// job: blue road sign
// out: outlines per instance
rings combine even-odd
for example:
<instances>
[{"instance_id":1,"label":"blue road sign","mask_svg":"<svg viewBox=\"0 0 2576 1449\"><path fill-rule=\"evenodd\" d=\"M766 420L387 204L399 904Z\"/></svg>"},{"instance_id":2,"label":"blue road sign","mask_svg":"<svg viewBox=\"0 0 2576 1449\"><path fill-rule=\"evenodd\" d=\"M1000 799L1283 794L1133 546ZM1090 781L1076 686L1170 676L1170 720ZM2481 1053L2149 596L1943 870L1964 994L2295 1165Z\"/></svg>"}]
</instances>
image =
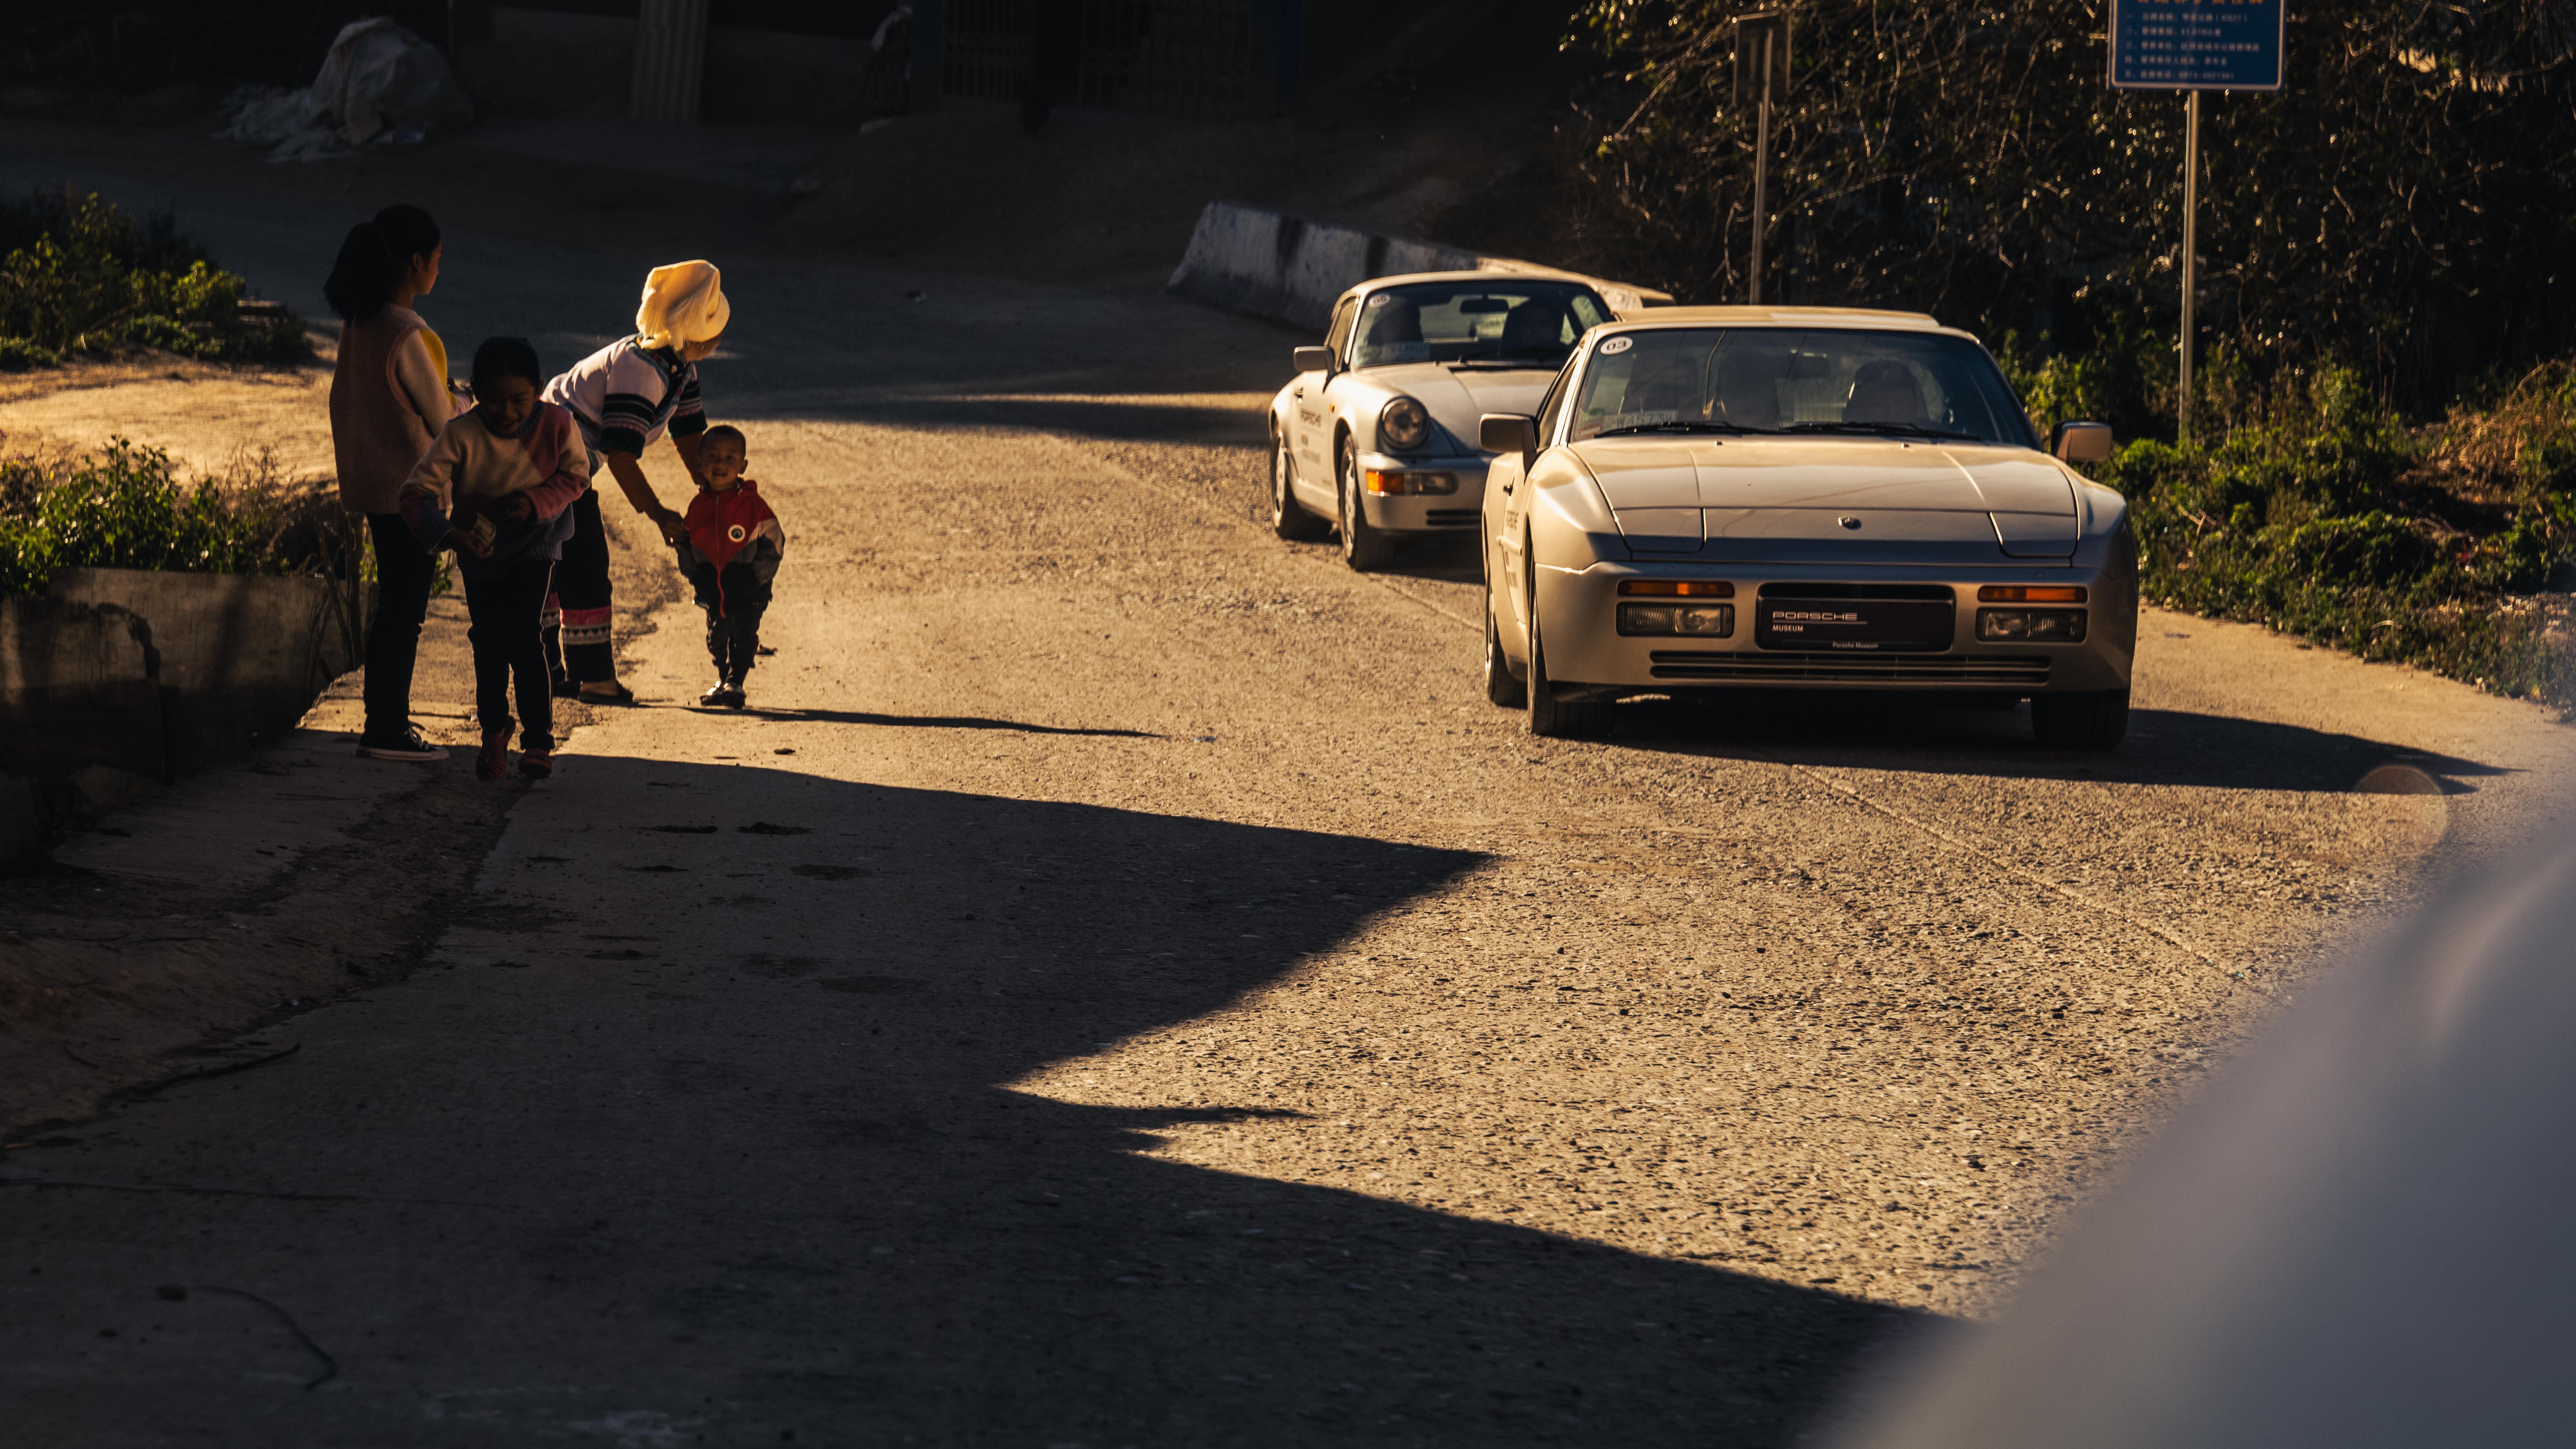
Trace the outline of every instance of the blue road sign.
<instances>
[{"instance_id":1,"label":"blue road sign","mask_svg":"<svg viewBox=\"0 0 2576 1449\"><path fill-rule=\"evenodd\" d=\"M2266 91L2281 89L2287 0L2112 0L2110 53L2111 87L2125 89Z\"/></svg>"}]
</instances>

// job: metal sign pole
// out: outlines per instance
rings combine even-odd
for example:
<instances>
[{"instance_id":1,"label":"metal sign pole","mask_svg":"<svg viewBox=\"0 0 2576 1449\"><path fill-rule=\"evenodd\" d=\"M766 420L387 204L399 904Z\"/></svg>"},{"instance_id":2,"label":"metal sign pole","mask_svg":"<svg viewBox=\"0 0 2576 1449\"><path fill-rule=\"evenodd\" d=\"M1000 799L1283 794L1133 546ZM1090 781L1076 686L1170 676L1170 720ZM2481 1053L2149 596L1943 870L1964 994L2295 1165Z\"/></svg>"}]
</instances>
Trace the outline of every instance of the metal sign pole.
<instances>
[{"instance_id":1,"label":"metal sign pole","mask_svg":"<svg viewBox=\"0 0 2576 1449\"><path fill-rule=\"evenodd\" d=\"M2178 439L2186 444L2190 441L2193 421L2196 284L2197 157L2203 94L2195 89L2187 94L2186 140L2184 170L2184 206L2180 276L2181 292Z\"/></svg>"},{"instance_id":2,"label":"metal sign pole","mask_svg":"<svg viewBox=\"0 0 2576 1449\"><path fill-rule=\"evenodd\" d=\"M2182 241L2179 274L2181 298L2177 437L2187 443L2193 431L2196 324L2198 157L2203 91L2280 91L2284 83L2287 0L2111 0L2109 39L2109 84L2116 90L2181 90L2187 94Z\"/></svg>"},{"instance_id":3,"label":"metal sign pole","mask_svg":"<svg viewBox=\"0 0 2576 1449\"><path fill-rule=\"evenodd\" d=\"M1761 35L1761 90L1758 108L1756 168L1753 207L1749 303L1760 306L1762 298L1768 143L1772 106L1771 83L1771 34L1766 28Z\"/></svg>"}]
</instances>

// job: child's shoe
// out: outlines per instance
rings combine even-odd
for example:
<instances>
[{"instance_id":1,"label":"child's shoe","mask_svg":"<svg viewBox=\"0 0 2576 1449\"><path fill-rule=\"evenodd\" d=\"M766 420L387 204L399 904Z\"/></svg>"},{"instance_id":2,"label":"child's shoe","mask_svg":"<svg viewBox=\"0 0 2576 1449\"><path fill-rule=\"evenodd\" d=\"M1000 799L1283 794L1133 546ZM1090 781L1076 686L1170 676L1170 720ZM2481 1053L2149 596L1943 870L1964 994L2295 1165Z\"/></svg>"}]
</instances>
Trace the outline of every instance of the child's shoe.
<instances>
[{"instance_id":1,"label":"child's shoe","mask_svg":"<svg viewBox=\"0 0 2576 1449\"><path fill-rule=\"evenodd\" d=\"M544 780L550 778L552 772L551 751L530 749L521 754L518 764L518 771L522 776L531 780Z\"/></svg>"},{"instance_id":2,"label":"child's shoe","mask_svg":"<svg viewBox=\"0 0 2576 1449\"><path fill-rule=\"evenodd\" d=\"M730 698L731 686L721 679L700 696L700 705L704 707L723 707L732 703Z\"/></svg>"},{"instance_id":3,"label":"child's shoe","mask_svg":"<svg viewBox=\"0 0 2576 1449\"><path fill-rule=\"evenodd\" d=\"M745 708L747 702L746 693L741 679L727 680L723 686L723 695L722 702L725 707L733 709Z\"/></svg>"},{"instance_id":4,"label":"child's shoe","mask_svg":"<svg viewBox=\"0 0 2576 1449\"><path fill-rule=\"evenodd\" d=\"M498 781L506 778L508 767L508 744L515 732L515 726L506 725L495 729L486 730L476 767L476 775L479 780Z\"/></svg>"}]
</instances>

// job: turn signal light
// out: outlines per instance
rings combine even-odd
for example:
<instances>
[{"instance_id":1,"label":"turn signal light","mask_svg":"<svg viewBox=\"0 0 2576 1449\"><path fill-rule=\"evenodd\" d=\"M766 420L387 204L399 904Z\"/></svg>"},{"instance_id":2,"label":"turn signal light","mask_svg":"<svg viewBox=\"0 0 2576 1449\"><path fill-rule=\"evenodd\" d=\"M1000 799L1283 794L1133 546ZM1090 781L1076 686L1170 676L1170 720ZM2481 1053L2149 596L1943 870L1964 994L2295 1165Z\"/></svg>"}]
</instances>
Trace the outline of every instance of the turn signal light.
<instances>
[{"instance_id":1,"label":"turn signal light","mask_svg":"<svg viewBox=\"0 0 2576 1449\"><path fill-rule=\"evenodd\" d=\"M2025 603L2082 604L2088 601L2087 589L2082 586L2011 586L1989 585L1979 588L1979 601L1987 603Z\"/></svg>"},{"instance_id":2,"label":"turn signal light","mask_svg":"<svg viewBox=\"0 0 2576 1449\"><path fill-rule=\"evenodd\" d=\"M1446 473L1395 471L1370 469L1364 473L1364 486L1369 493L1383 495L1426 494L1454 494L1459 484L1455 475Z\"/></svg>"},{"instance_id":3,"label":"turn signal light","mask_svg":"<svg viewBox=\"0 0 2576 1449\"><path fill-rule=\"evenodd\" d=\"M1724 581L1688 581L1632 579L1620 581L1617 592L1623 596L1718 598L1733 598L1735 591L1733 583Z\"/></svg>"}]
</instances>

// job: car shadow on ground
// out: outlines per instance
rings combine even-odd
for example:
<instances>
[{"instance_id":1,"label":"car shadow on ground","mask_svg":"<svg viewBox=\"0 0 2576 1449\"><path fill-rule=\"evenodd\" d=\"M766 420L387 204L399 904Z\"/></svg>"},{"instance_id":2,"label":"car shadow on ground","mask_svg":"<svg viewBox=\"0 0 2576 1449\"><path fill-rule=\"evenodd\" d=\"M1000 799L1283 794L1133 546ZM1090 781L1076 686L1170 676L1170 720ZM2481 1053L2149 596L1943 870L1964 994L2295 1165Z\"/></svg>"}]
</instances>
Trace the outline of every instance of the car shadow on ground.
<instances>
[{"instance_id":1,"label":"car shadow on ground","mask_svg":"<svg viewBox=\"0 0 2576 1449\"><path fill-rule=\"evenodd\" d=\"M297 1061L158 1103L142 1148L12 1158L46 1176L258 1183L277 1196L61 1191L12 1196L12 1241L45 1254L45 1277L0 1279L0 1353L47 1384L32 1426L259 1424L272 1442L449 1443L424 1385L597 1385L475 1391L494 1442L525 1442L591 1423L705 1424L709 1442L1137 1444L1788 1444L1872 1351L1922 1317L1804 1287L1517 1227L1442 1180L1441 1145L1474 1141L1448 1081L1420 1076L1389 1029L1408 994L1446 1011L1465 1001L1434 948L1373 998L1274 1010L1259 1031L1222 1014L1251 991L1296 990L1302 964L1486 859L1393 842L1090 806L861 785L757 767L574 756L521 812L425 978L309 1023ZM301 1393L308 1356L273 1326L246 1338L228 1303L166 1304L103 1359L92 1318L161 1281L223 1271L293 1312L340 1366L330 1395ZM1139 1155L1180 1123L1240 1122L1250 1165L1262 1131L1304 1131L1299 1182ZM1385 1116L1346 1122L1342 1082L1393 1077ZM1542 1176L1522 1188L1582 1211L1579 1185ZM1417 1157L1402 1145L1416 1118L1441 1125Z\"/></svg>"},{"instance_id":2,"label":"car shadow on ground","mask_svg":"<svg viewBox=\"0 0 2576 1449\"><path fill-rule=\"evenodd\" d=\"M2029 705L1999 708L1885 695L1745 691L1624 701L1615 709L1613 743L1635 749L1722 756L1738 753L1805 764L1928 773L2272 790L2347 792L2387 765L2411 766L2443 794L2474 793L2476 779L2512 773L2508 768L2300 726L2175 710L2133 709L2126 741L2110 752L2044 750L2032 738Z\"/></svg>"}]
</instances>

